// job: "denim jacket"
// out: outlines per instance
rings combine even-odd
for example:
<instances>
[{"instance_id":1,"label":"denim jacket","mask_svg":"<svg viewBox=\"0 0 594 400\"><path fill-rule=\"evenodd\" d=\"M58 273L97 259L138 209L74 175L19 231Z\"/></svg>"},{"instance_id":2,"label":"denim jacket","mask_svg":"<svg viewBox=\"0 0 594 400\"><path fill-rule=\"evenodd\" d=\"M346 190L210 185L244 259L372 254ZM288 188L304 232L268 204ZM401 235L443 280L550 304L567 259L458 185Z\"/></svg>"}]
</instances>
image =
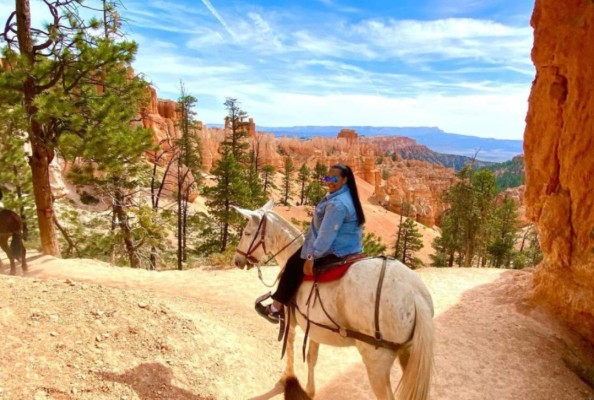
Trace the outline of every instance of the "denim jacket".
<instances>
[{"instance_id":1,"label":"denim jacket","mask_svg":"<svg viewBox=\"0 0 594 400\"><path fill-rule=\"evenodd\" d=\"M314 259L320 258L332 254L341 257L362 251L362 228L358 224L356 212L350 192L346 185L337 191L328 195L318 203L315 209L311 225L305 239L300 258L306 259L308 255L312 255Z\"/></svg>"}]
</instances>

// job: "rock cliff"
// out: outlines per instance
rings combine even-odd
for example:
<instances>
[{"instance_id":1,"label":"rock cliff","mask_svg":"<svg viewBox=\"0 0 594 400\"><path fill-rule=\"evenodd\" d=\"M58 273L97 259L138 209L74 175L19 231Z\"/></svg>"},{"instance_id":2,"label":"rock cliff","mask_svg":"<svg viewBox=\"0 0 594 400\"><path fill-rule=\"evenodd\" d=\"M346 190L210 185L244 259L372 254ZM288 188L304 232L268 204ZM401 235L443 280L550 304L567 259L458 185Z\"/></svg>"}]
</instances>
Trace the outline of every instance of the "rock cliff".
<instances>
[{"instance_id":1,"label":"rock cliff","mask_svg":"<svg viewBox=\"0 0 594 400\"><path fill-rule=\"evenodd\" d=\"M537 297L547 300L570 325L594 343L594 158L591 153L594 148L594 76L594 2L590 0L536 0L532 21L535 40L532 56L537 72L530 97L524 146L526 167L526 201L528 217L537 224L545 257L535 274L535 293Z\"/></svg>"}]
</instances>

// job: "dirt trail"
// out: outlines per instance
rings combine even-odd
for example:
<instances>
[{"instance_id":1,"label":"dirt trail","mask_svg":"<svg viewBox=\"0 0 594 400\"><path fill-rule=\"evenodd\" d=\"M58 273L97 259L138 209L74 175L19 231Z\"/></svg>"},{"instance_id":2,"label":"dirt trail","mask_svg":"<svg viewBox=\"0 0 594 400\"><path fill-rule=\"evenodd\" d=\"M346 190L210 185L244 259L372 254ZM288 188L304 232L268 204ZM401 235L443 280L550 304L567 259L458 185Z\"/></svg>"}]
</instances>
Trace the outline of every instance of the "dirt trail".
<instances>
[{"instance_id":1,"label":"dirt trail","mask_svg":"<svg viewBox=\"0 0 594 400\"><path fill-rule=\"evenodd\" d=\"M270 390L283 369L275 328L257 316L253 310L253 299L265 291L253 271L227 270L203 270L155 272L110 267L93 260L59 260L32 254L28 279L0 276L0 329L9 340L0 343L0 399L125 399L199 399L208 397L235 400L247 398ZM594 399L594 392L565 367L562 360L564 333L545 317L530 308L524 300L532 273L486 269L423 269L419 273L430 289L436 306L436 356L433 398L446 400L505 399L539 400L544 399ZM338 349L322 346L317 369L317 399L372 399L364 368L355 349ZM87 358L77 355L87 344L76 345L78 332L93 342L95 323L85 318L97 308L109 309L121 305L122 320L112 320L112 339L106 340L99 355L89 351ZM102 371L84 379L68 372L68 357L49 346L57 338L70 343L74 358L88 370ZM51 319L29 322L36 311L43 314L45 307L60 315L61 320L78 322L76 329L65 323L52 325ZM272 282L277 270L269 267L265 272L265 279ZM47 375L36 373L41 366L61 372ZM393 371L393 384L399 380L400 371L396 365ZM298 359L298 375L304 377L305 367ZM140 334L129 335L129 326L133 326ZM55 329L56 338L42 329ZM154 311L147 318L145 308ZM156 380L161 389L150 386ZM70 278L74 286L63 282ZM60 391L46 389L58 386Z\"/></svg>"}]
</instances>

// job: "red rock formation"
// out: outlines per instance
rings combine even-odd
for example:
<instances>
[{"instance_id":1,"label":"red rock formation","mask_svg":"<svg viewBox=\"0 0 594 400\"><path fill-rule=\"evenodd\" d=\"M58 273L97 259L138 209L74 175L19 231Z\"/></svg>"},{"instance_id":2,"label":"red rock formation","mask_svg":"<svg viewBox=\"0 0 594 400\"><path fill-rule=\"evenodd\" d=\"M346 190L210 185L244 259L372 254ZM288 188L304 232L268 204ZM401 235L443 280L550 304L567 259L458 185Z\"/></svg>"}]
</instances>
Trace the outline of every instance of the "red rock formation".
<instances>
[{"instance_id":1,"label":"red rock formation","mask_svg":"<svg viewBox=\"0 0 594 400\"><path fill-rule=\"evenodd\" d=\"M338 134L338 138L341 138L346 139L351 142L355 142L358 141L358 135L356 131L352 129L342 129Z\"/></svg>"},{"instance_id":2,"label":"red rock formation","mask_svg":"<svg viewBox=\"0 0 594 400\"><path fill-rule=\"evenodd\" d=\"M497 205L500 205L505 198L512 199L518 206L518 215L520 226L524 227L530 224L530 220L528 219L526 214L525 197L525 185L513 188L509 188L502 192L498 194L495 200Z\"/></svg>"},{"instance_id":3,"label":"red rock formation","mask_svg":"<svg viewBox=\"0 0 594 400\"><path fill-rule=\"evenodd\" d=\"M544 261L537 269L534 280L536 295L547 300L570 325L594 343L594 158L591 153L594 148L594 84L594 39L594 3L590 0L537 0L531 22L535 32L535 41L532 56L537 72L530 97L524 146L526 167L526 200L528 217L537 224L542 248L545 255Z\"/></svg>"},{"instance_id":4,"label":"red rock formation","mask_svg":"<svg viewBox=\"0 0 594 400\"><path fill-rule=\"evenodd\" d=\"M328 138L316 137L309 140L301 140L293 138L283 138L277 139L274 135L255 131L256 125L250 117L248 124L250 147L257 152L259 165L272 165L279 170L283 169L284 155L290 155L297 166L305 164L313 168L318 161L328 166L340 162L350 165L355 174L376 188L375 198L388 209L399 212L402 201L412 204L413 213L417 221L431 227L439 222L443 207L440 201L442 191L453 183L453 172L442 167L419 161L409 161L396 164L390 160L386 160L387 165L381 166L389 172L390 178L383 184L376 165L377 152L374 143L367 141L362 141L354 130L342 130L336 138ZM157 100L156 92L151 90L152 102L143 121L145 126L152 129L155 134L155 142L160 143L163 149L168 148L170 141L178 137L176 127L178 115L175 102ZM201 153L203 165L206 171L210 171L220 157L220 146L230 125L227 117L224 128L210 128L205 126L197 133L201 142ZM386 144L402 146L414 146L416 141L405 138L385 138ZM173 171L167 182L172 187L175 179ZM161 161L161 165L166 165L166 158ZM155 156L150 153L149 158Z\"/></svg>"},{"instance_id":5,"label":"red rock formation","mask_svg":"<svg viewBox=\"0 0 594 400\"><path fill-rule=\"evenodd\" d=\"M142 114L142 122L144 127L152 130L155 143L159 145L160 150L155 152L148 152L147 156L148 160L152 162L156 161L161 167L165 167L173 157L173 153L165 152L172 147L174 141L180 137L177 125L179 121L178 103L174 101L158 99L155 89L150 87L150 103ZM172 166L165 177L164 194L171 195L175 192L177 185L177 172L178 168ZM197 197L197 193L190 193L189 197L191 202ZM201 129L197 129L196 135L203 136L203 133ZM192 182L193 178L190 173L188 177L188 182ZM201 128L203 124L199 123L199 127ZM183 174L186 168L182 168Z\"/></svg>"},{"instance_id":6,"label":"red rock formation","mask_svg":"<svg viewBox=\"0 0 594 400\"><path fill-rule=\"evenodd\" d=\"M383 173L388 175L385 185L376 182L375 197L377 201L391 211L402 214L403 203L407 207L409 215L421 224L431 227L440 223L443 212L445 208L441 200L442 193L454 183L456 178L453 170L421 161L412 160L392 162L384 159L382 166Z\"/></svg>"}]
</instances>

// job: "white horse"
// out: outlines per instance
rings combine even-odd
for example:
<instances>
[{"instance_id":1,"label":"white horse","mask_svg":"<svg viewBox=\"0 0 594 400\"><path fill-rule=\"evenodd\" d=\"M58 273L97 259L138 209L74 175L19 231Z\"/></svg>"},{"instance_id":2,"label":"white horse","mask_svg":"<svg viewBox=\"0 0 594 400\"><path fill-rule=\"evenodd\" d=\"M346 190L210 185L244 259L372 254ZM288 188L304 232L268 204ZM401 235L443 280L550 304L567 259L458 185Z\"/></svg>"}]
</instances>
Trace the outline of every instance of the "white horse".
<instances>
[{"instance_id":1,"label":"white horse","mask_svg":"<svg viewBox=\"0 0 594 400\"><path fill-rule=\"evenodd\" d=\"M315 393L314 370L318 354L319 344L341 347L356 346L365 365L371 387L377 399L393 400L395 394L399 400L428 400L433 364L434 327L432 318L434 313L431 295L419 276L403 264L390 259L386 268L379 310L379 326L383 340L401 345L396 349L378 347L311 324L309 329L308 372L307 395L312 399ZM342 328L362 333L373 337L375 332L374 319L376 292L383 259L367 259L355 263L340 280L319 285L319 292L325 312L318 301L311 302L308 309L307 301L312 289L313 282L303 282L296 296L296 307L303 312L309 309L309 320L332 327L333 323L328 316ZM249 268L264 260L267 252L274 255L280 266L284 266L290 256L302 246L303 238L298 229L272 210L273 200L255 211L235 208L250 221L243 232L234 261L236 266L242 268L247 264ZM270 392L254 399L263 400L282 393L287 379L294 386L295 378L293 366L294 356L295 320L305 332L307 321L299 311L291 314L287 337L287 365L284 375ZM390 371L397 356L404 374L394 394L391 389ZM285 306L285 315L292 311ZM286 399L290 395L285 391Z\"/></svg>"}]
</instances>

